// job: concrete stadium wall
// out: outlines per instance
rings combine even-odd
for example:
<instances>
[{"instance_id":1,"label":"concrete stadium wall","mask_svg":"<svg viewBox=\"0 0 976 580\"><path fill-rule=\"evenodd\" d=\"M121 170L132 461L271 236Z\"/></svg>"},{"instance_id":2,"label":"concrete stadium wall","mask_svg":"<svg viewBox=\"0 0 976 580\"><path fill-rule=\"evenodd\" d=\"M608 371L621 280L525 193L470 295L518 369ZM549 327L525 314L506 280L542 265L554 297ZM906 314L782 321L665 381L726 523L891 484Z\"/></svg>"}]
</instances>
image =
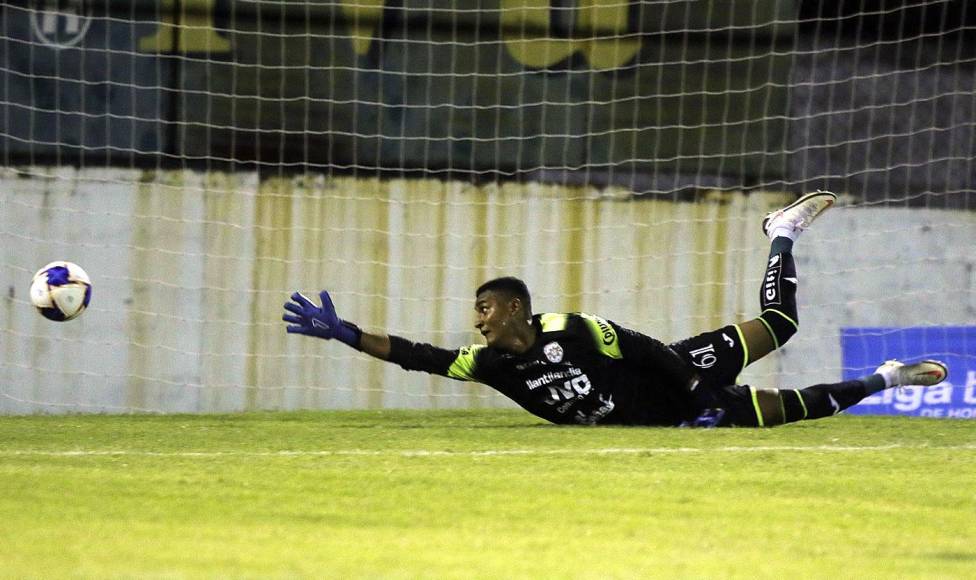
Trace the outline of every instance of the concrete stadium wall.
<instances>
[{"instance_id":1,"label":"concrete stadium wall","mask_svg":"<svg viewBox=\"0 0 976 580\"><path fill-rule=\"evenodd\" d=\"M756 315L767 242L758 229L762 214L790 199L783 193L713 194L693 203L631 198L623 192L532 184L475 185L440 181L382 181L318 176L258 180L257 175L86 169L0 168L0 275L6 288L0 313L0 414L148 411L199 412L312 408L419 408L509 406L508 402L485 387L400 370L339 345L284 334L281 305L295 289L311 294L329 287L341 316L363 326L449 347L478 342L471 309L474 289L487 278L510 273L524 278L533 290L535 311L589 311L668 341ZM840 378L839 328L847 326L956 325L976 321L976 213L940 210L844 206L829 213L796 247L800 281L801 332L786 348L745 371L741 381L763 386L797 386ZM41 265L55 259L74 260L86 268L94 281L93 305L81 319L60 325L34 313L26 296L31 274Z\"/></svg>"}]
</instances>

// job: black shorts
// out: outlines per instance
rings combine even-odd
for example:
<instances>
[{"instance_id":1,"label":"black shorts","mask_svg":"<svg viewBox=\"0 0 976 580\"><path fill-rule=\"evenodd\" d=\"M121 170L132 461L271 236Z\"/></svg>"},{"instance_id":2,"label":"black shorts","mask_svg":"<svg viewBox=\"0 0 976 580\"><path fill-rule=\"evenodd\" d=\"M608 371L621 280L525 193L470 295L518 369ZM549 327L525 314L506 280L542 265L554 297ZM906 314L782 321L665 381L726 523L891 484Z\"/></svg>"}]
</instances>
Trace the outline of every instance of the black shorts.
<instances>
[{"instance_id":1,"label":"black shorts","mask_svg":"<svg viewBox=\"0 0 976 580\"><path fill-rule=\"evenodd\" d=\"M737 378L748 363L748 347L738 325L729 325L722 328L669 344L700 377L700 383L695 390L696 402L702 414L713 414L720 409L722 414L712 426L758 426L757 408L755 389L746 385L737 385Z\"/></svg>"},{"instance_id":2,"label":"black shorts","mask_svg":"<svg viewBox=\"0 0 976 580\"><path fill-rule=\"evenodd\" d=\"M673 343L669 346L679 354L692 369L697 372L703 383L713 387L722 387L736 384L736 379L745 367L748 360L748 349L738 325L729 325L722 328Z\"/></svg>"}]
</instances>

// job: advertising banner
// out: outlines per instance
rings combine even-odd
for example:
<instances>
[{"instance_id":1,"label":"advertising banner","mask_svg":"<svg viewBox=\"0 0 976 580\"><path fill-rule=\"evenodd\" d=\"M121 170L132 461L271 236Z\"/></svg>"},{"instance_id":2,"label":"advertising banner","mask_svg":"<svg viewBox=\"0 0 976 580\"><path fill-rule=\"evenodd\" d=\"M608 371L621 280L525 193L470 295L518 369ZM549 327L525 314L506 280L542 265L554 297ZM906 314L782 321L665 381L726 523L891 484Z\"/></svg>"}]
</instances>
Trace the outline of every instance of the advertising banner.
<instances>
[{"instance_id":1,"label":"advertising banner","mask_svg":"<svg viewBox=\"0 0 976 580\"><path fill-rule=\"evenodd\" d=\"M911 386L898 389L889 389L867 398L858 405L847 409L848 413L865 415L870 414L903 415L948 418L976 418L976 326L954 326L950 327L915 327L893 328L868 327L844 328L841 333L844 379L853 379L870 374L885 360L896 359L906 362L928 359L940 360L949 366L949 379L938 386L924 388Z\"/></svg>"}]
</instances>

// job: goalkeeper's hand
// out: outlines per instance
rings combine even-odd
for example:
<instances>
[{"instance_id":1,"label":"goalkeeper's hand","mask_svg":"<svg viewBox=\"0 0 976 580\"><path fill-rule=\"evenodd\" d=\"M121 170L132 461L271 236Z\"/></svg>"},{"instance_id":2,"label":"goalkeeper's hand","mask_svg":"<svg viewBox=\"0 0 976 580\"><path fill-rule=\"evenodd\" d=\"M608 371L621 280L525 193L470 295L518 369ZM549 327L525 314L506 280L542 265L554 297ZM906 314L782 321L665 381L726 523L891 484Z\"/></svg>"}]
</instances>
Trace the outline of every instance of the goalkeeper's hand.
<instances>
[{"instance_id":1,"label":"goalkeeper's hand","mask_svg":"<svg viewBox=\"0 0 976 580\"><path fill-rule=\"evenodd\" d=\"M359 348L360 338L362 333L358 327L339 318L328 292L324 290L319 293L322 306L317 306L310 300L299 292L291 294L291 301L284 304L286 312L281 319L290 324L286 328L287 333L301 334L326 339L335 339L355 348Z\"/></svg>"}]
</instances>

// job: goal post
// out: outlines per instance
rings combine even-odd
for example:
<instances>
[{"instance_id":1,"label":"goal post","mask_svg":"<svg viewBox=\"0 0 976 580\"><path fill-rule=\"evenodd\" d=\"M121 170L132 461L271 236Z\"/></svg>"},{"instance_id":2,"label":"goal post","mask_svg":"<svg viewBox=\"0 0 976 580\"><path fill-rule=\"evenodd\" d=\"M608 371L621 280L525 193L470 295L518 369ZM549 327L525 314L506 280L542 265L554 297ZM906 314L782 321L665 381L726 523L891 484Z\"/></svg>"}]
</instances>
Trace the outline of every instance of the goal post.
<instances>
[{"instance_id":1,"label":"goal post","mask_svg":"<svg viewBox=\"0 0 976 580\"><path fill-rule=\"evenodd\" d=\"M748 369L739 380L760 386L789 387L838 380L856 370L848 351L852 340L875 353L950 358L960 405L976 358L966 333L976 311L971 252L976 243L973 148L976 13L959 3L824 9L799 0L707 1L495 0L472 7L461 2L344 0L334 2L17 0L0 5L0 265L6 293L0 315L0 413L75 412L209 412L259 409L500 407L510 404L485 387L402 371L335 344L285 335L280 306L293 291L330 290L341 315L363 326L450 348L474 343L473 290L488 277L516 274L529 284L537 311L587 311L668 341L755 316L767 244L759 225L763 215L806 191L830 187L841 202L797 244L801 330L786 348ZM94 281L92 304L80 319L56 325L33 313L27 294L31 273L56 258L82 264Z\"/></svg>"}]
</instances>

